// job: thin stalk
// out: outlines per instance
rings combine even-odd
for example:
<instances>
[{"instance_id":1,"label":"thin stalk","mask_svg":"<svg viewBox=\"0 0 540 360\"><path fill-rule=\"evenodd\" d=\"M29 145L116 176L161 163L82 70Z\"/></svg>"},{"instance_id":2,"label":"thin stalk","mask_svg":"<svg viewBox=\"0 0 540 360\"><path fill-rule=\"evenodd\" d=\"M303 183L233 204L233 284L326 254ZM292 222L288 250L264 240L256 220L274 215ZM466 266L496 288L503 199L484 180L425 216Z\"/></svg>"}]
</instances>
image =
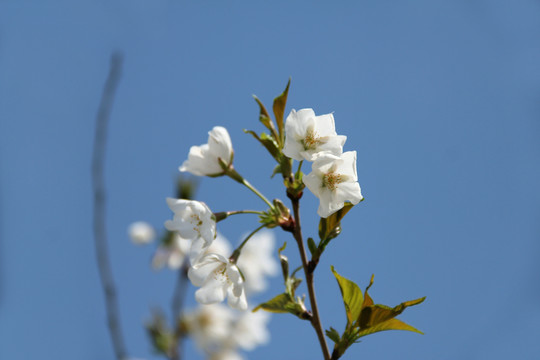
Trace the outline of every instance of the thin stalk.
<instances>
[{"instance_id":1,"label":"thin stalk","mask_svg":"<svg viewBox=\"0 0 540 360\"><path fill-rule=\"evenodd\" d=\"M312 316L311 323L316 332L323 354L325 360L330 360L331 356L326 341L323 328L318 309L314 286L314 275L308 268L308 261L303 241L300 222L299 203L299 199L292 199L293 210L295 221L295 228L293 234L296 241L297 241L306 279L306 283L308 290L313 318Z\"/></svg>"},{"instance_id":2,"label":"thin stalk","mask_svg":"<svg viewBox=\"0 0 540 360\"><path fill-rule=\"evenodd\" d=\"M237 211L228 211L226 212L227 216L241 214L256 214L261 215L265 213L263 211L247 210L239 210Z\"/></svg>"},{"instance_id":3,"label":"thin stalk","mask_svg":"<svg viewBox=\"0 0 540 360\"><path fill-rule=\"evenodd\" d=\"M260 192L250 183L237 172L231 164L225 171L224 174L228 176L234 180L240 183L245 186L249 189L265 202L270 208L273 208L273 204Z\"/></svg>"},{"instance_id":4,"label":"thin stalk","mask_svg":"<svg viewBox=\"0 0 540 360\"><path fill-rule=\"evenodd\" d=\"M184 335L181 331L179 327L180 315L181 317L181 311L185 297L188 283L187 279L187 273L189 269L189 263L186 261L182 268L178 270L178 277L171 304L171 308L173 317L173 328L175 331L176 346L174 346L170 355L170 360L180 360L182 357L182 342Z\"/></svg>"},{"instance_id":5,"label":"thin stalk","mask_svg":"<svg viewBox=\"0 0 540 360\"><path fill-rule=\"evenodd\" d=\"M242 184L244 185L253 192L259 197L271 208L273 208L273 204L261 193L250 183L245 179L244 178Z\"/></svg>"},{"instance_id":6,"label":"thin stalk","mask_svg":"<svg viewBox=\"0 0 540 360\"><path fill-rule=\"evenodd\" d=\"M232 263L236 263L241 253L241 251L244 246L253 235L254 235L260 230L267 226L264 224L257 228L247 236L245 240L235 249L233 253L229 259Z\"/></svg>"},{"instance_id":7,"label":"thin stalk","mask_svg":"<svg viewBox=\"0 0 540 360\"><path fill-rule=\"evenodd\" d=\"M299 163L296 174L297 177L298 175L299 173L300 175L302 164L303 166L303 161L302 159Z\"/></svg>"},{"instance_id":8,"label":"thin stalk","mask_svg":"<svg viewBox=\"0 0 540 360\"><path fill-rule=\"evenodd\" d=\"M93 212L93 221L95 252L97 265L105 299L107 322L116 359L121 360L127 359L127 354L120 322L119 308L108 249L106 223L106 193L104 171L104 166L106 151L107 129L117 87L120 79L123 61L122 53L112 53L109 74L106 80L96 118L96 127L92 163L92 184L94 197Z\"/></svg>"}]
</instances>

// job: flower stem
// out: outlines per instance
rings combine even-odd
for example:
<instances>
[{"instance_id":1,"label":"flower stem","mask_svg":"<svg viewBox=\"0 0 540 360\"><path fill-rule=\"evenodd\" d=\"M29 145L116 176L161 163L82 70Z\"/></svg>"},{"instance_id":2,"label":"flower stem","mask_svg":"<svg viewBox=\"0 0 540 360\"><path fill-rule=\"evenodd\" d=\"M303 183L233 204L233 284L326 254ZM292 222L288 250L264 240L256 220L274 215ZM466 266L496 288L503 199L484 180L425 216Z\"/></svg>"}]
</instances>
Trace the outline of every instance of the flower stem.
<instances>
[{"instance_id":1,"label":"flower stem","mask_svg":"<svg viewBox=\"0 0 540 360\"><path fill-rule=\"evenodd\" d=\"M263 211L249 210L239 210L235 211L229 211L214 213L215 219L216 217L216 222L223 220L232 215L243 214L252 214L263 215L264 213Z\"/></svg>"},{"instance_id":2,"label":"flower stem","mask_svg":"<svg viewBox=\"0 0 540 360\"><path fill-rule=\"evenodd\" d=\"M272 209L273 209L273 204L261 193L250 183L237 172L231 165L225 172L225 174L234 180L242 184L252 191L253 192L260 198Z\"/></svg>"},{"instance_id":3,"label":"flower stem","mask_svg":"<svg viewBox=\"0 0 540 360\"><path fill-rule=\"evenodd\" d=\"M298 169L297 170L296 175L298 178L299 173L300 175L302 164L303 166L303 160L301 160L298 165Z\"/></svg>"},{"instance_id":4,"label":"flower stem","mask_svg":"<svg viewBox=\"0 0 540 360\"><path fill-rule=\"evenodd\" d=\"M236 248L232 254L229 259L231 263L236 263L241 253L241 251L244 246L253 235L254 235L260 230L265 227L266 227L266 223L257 228L247 236L245 240Z\"/></svg>"},{"instance_id":5,"label":"flower stem","mask_svg":"<svg viewBox=\"0 0 540 360\"><path fill-rule=\"evenodd\" d=\"M314 277L313 272L309 270L307 257L303 241L300 222L299 203L299 199L291 199L292 201L295 222L295 226L293 234L299 248L299 251L306 279L306 284L308 289L312 313L311 323L317 334L323 354L325 360L330 360L331 358L328 346L326 342L323 327L320 319L314 286Z\"/></svg>"}]
</instances>

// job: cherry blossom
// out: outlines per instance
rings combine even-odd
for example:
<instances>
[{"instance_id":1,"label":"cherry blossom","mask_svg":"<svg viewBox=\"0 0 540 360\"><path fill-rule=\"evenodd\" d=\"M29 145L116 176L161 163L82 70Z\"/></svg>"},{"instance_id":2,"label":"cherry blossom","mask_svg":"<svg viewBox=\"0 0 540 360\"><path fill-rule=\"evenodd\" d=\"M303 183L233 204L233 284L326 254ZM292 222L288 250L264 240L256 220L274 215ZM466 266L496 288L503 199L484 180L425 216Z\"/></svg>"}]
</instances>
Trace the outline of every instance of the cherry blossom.
<instances>
[{"instance_id":1,"label":"cherry blossom","mask_svg":"<svg viewBox=\"0 0 540 360\"><path fill-rule=\"evenodd\" d=\"M344 144L346 140L346 136L336 134L335 128L334 119L332 114L328 114L316 116L312 109L307 108L298 111L292 110L286 119L285 128L285 133L286 137L283 152L286 156L299 161L303 160L314 161L317 156L323 152L329 152L338 156L342 153Z\"/></svg>"},{"instance_id":2,"label":"cherry blossom","mask_svg":"<svg viewBox=\"0 0 540 360\"><path fill-rule=\"evenodd\" d=\"M188 158L178 169L182 172L189 172L198 176L217 176L222 175L224 171L220 164L220 160L227 165L232 165L233 153L232 143L228 132L224 127L216 126L209 133L208 143L200 146L192 146L189 151Z\"/></svg>"},{"instance_id":3,"label":"cherry blossom","mask_svg":"<svg viewBox=\"0 0 540 360\"><path fill-rule=\"evenodd\" d=\"M303 181L312 193L320 199L318 211L319 216L326 218L343 207L346 200L349 201L354 205L360 202L363 198L360 187L357 181L356 160L356 151L344 152L341 156L336 156L328 153L320 155L312 164L312 172L303 177Z\"/></svg>"}]
</instances>

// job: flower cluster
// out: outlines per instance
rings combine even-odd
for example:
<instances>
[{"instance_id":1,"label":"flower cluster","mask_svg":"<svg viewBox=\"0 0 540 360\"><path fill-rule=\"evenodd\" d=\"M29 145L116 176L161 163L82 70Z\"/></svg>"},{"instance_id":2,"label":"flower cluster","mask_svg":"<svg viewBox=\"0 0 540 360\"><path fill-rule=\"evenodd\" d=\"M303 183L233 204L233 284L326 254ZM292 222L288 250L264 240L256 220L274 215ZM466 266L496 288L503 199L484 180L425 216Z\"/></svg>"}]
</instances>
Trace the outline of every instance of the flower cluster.
<instances>
[{"instance_id":1,"label":"flower cluster","mask_svg":"<svg viewBox=\"0 0 540 360\"><path fill-rule=\"evenodd\" d=\"M312 172L303 178L304 183L312 193L320 199L318 211L319 216L326 218L343 207L346 201L356 205L363 199L357 177L356 164L356 151L343 152L343 146L346 140L346 136L338 135L335 130L334 118L332 114L316 116L312 109L302 109L298 111L292 110L286 119L285 128L285 145L282 152L287 156L298 161L306 160L312 162Z\"/></svg>"},{"instance_id":2,"label":"flower cluster","mask_svg":"<svg viewBox=\"0 0 540 360\"><path fill-rule=\"evenodd\" d=\"M172 219L165 221L164 226L168 231L157 248L151 264L156 270L165 267L179 270L180 280L190 280L195 287L194 296L199 305L196 309L182 311L178 287L173 300L174 328L170 330L160 315L147 328L156 350L170 358L177 358L177 351L183 338L190 336L208 360L243 360L240 350L249 350L268 341L266 326L270 314L256 311L260 309L276 313L288 313L310 322L316 332L324 358L328 360L341 357L347 348L365 335L384 330L418 330L394 318L406 307L421 303L424 298L405 302L393 308L374 304L367 291L372 286L373 278L362 295L359 286L332 270L340 288L347 316L346 326L342 334L332 327L324 332L316 299L313 275L323 253L332 240L341 234L341 221L353 206L363 200L356 169L356 151L342 151L347 137L336 133L333 114L316 115L313 109L292 110L285 119L285 112L290 81L283 93L275 98L272 108L275 120L259 99L255 98L260 110L258 119L268 129L259 134L251 130L243 130L255 138L269 153L277 163L271 175L281 174L287 197L291 200L293 212L279 199L268 199L239 173L233 165L234 151L229 133L224 127L216 126L209 133L208 143L190 148L188 157L179 168L180 172L188 172L196 176L228 177L246 187L266 204L264 210L232 210L213 213L205 203L191 200L193 186L179 186L179 196L190 199L167 198L166 202L173 214ZM266 229L280 228L292 235L297 244L302 264L291 272L288 258L284 253L286 242L278 251L284 287L282 292L248 311L248 296L265 290L268 285L265 277L275 275L280 268L272 256L274 245L273 233ZM217 222L237 214L254 214L258 216L259 226L244 237L234 250L217 230ZM318 214L321 218L318 229L319 243L309 236L306 244L312 258L308 259L300 224L300 200L306 186L319 199ZM156 236L154 229L146 223L135 223L128 230L135 244L147 244ZM297 296L297 290L303 280L296 275L303 268L311 309L306 306L305 296ZM301 172L303 161L311 162L311 172L305 175ZM325 335L336 344L332 353L325 340ZM295 159L298 163L297 171L292 171ZM227 299L228 307L221 304Z\"/></svg>"}]
</instances>

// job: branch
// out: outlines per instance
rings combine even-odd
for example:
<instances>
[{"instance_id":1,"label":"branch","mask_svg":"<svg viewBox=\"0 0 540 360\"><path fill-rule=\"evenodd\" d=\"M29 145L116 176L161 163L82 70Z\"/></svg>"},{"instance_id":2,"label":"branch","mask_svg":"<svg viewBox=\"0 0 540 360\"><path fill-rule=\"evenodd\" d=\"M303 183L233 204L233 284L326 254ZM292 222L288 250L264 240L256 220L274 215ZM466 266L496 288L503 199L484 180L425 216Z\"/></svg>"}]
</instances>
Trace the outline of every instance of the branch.
<instances>
[{"instance_id":1,"label":"branch","mask_svg":"<svg viewBox=\"0 0 540 360\"><path fill-rule=\"evenodd\" d=\"M188 280L187 274L189 269L189 259L185 259L182 267L178 271L178 277L171 304L172 315L173 319L173 328L175 331L175 343L172 349L171 348L170 360L180 360L182 356L182 340L184 336L183 330L180 325L181 310L183 306L184 299L187 292Z\"/></svg>"},{"instance_id":2,"label":"branch","mask_svg":"<svg viewBox=\"0 0 540 360\"><path fill-rule=\"evenodd\" d=\"M311 319L311 323L316 332L325 360L330 360L331 356L326 341L322 324L320 319L314 286L314 278L313 273L309 268L307 257L304 246L300 223L299 202L298 198L291 197L293 208L295 223L293 235L298 245L304 271L306 278L306 283L308 290L313 317Z\"/></svg>"},{"instance_id":3,"label":"branch","mask_svg":"<svg viewBox=\"0 0 540 360\"><path fill-rule=\"evenodd\" d=\"M96 259L105 298L108 325L112 341L116 359L123 360L127 358L123 337L120 325L115 285L113 280L107 244L106 221L106 197L104 175L104 166L107 132L107 127L114 99L115 92L119 82L123 60L122 54L115 52L111 57L109 74L105 83L101 100L96 117L96 127L92 163L92 183L94 196L93 217L93 225Z\"/></svg>"}]
</instances>

